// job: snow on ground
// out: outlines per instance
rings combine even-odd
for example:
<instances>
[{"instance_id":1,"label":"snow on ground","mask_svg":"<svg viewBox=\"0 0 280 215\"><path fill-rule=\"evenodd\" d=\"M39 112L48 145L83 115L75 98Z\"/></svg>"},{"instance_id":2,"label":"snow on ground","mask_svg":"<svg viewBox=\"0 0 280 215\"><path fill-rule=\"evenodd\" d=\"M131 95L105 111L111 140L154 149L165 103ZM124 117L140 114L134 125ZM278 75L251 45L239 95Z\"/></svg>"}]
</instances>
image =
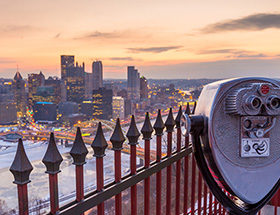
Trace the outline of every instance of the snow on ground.
<instances>
[{"instance_id":1,"label":"snow on ground","mask_svg":"<svg viewBox=\"0 0 280 215\"><path fill-rule=\"evenodd\" d=\"M45 166L41 161L47 149L47 143L26 141L24 143L26 153L34 168L30 175L31 183L28 184L29 200L31 202L37 199L45 199L49 197L48 177L45 173ZM10 173L9 168L14 158L17 144L11 143L5 143L0 141L0 145L5 146L0 148L0 176L1 180L0 187L0 199L5 200L9 208L17 208L17 193L16 186L13 182L13 175ZM66 148L58 144L58 148L64 159L61 165L61 172L58 176L59 186L59 193L60 197L64 197L74 192L75 190L75 167L72 163L72 159L69 152L72 148ZM92 187L93 190L96 184L95 163L95 158L92 157L93 152L92 148L88 146L89 153L87 157L87 162L84 166L84 171L85 187ZM104 179L108 181L112 180L114 176L114 152L110 150L106 150L106 155L104 158ZM122 174L125 175L129 169L130 163L128 154L122 153ZM156 148L155 139L154 137L151 142L151 150ZM104 134L106 140L110 140L111 132L109 132ZM139 145L144 148L144 142L140 136L139 141ZM164 143L166 140L165 134L163 144L163 151L165 151ZM142 123L137 125L140 132ZM15 146L6 148L8 144L12 144ZM141 160L137 159L137 164L139 164ZM123 129L127 132L128 127ZM154 125L154 119L151 124Z\"/></svg>"}]
</instances>

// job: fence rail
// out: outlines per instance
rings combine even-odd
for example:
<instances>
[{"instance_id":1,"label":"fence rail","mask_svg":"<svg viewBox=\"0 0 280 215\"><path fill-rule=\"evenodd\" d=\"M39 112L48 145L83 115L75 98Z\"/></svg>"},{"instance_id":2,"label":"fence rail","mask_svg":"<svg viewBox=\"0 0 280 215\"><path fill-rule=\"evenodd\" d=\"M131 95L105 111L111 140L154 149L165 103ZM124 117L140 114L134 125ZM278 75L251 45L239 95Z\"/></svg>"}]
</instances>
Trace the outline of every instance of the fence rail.
<instances>
[{"instance_id":1,"label":"fence rail","mask_svg":"<svg viewBox=\"0 0 280 215\"><path fill-rule=\"evenodd\" d=\"M60 172L60 165L63 160L56 146L54 134L51 133L47 150L42 161L46 167L46 173L49 177L49 200L50 210L49 214L60 214L66 215L91 213L92 208L97 207L96 211L98 215L104 215L106 209L104 205L104 201L114 198L114 209L116 215L121 215L123 212L123 199L122 195L123 191L130 189L130 211L125 214L136 214L142 207L144 215L155 214L159 215L182 214L220 214L218 215L226 214L226 210L214 197L203 180L201 175L197 169L195 159L192 153L192 147L189 143L189 136L182 137L180 121L183 112L181 106L174 121L171 107L165 123L162 121L160 109L153 127L149 118L149 113L146 113L146 117L140 132L137 127L134 116L131 117L131 122L126 136L129 142L130 152L130 173L122 177L121 174L121 152L125 138L118 118L116 125L110 140L113 146L114 154L114 181L104 185L104 170L103 161L108 144L104 137L101 123L99 123L95 138L91 144L96 160L96 189L90 193L84 194L84 166L88 152L83 140L80 128L78 128L74 142L70 154L73 159L75 167L76 189L75 200L60 207L59 197L58 176ZM29 176L33 168L26 154L21 140L19 140L18 147L14 160L10 168L18 188L18 210L20 215L26 215L36 207L29 208L28 203L28 197L27 184L30 183ZM140 135L141 131L144 142L144 166L137 169L136 162L136 148ZM156 138L156 160L151 162L150 140L154 135ZM138 185L143 182L144 198L143 205L139 209L138 189ZM166 129L167 137L167 155L162 157L162 135L164 135L164 129ZM277 214L278 195L273 200L275 206L274 213ZM173 150L174 146L172 139L174 132L176 136L176 150ZM189 105L186 106L185 114L191 114ZM151 186L153 178L155 186ZM176 125L176 133L173 131ZM155 199L150 197L155 195Z\"/></svg>"}]
</instances>

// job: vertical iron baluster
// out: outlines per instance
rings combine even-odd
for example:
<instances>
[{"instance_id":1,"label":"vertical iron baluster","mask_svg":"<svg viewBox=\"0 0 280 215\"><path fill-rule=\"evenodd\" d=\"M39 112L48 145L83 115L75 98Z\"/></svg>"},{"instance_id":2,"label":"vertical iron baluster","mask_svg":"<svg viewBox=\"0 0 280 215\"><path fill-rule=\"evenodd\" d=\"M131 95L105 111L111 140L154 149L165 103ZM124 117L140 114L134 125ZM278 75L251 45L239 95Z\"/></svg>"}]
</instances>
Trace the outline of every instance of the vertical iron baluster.
<instances>
[{"instance_id":1,"label":"vertical iron baluster","mask_svg":"<svg viewBox=\"0 0 280 215\"><path fill-rule=\"evenodd\" d=\"M202 197L202 176L199 170L198 179L198 215L200 215L202 210L201 211Z\"/></svg>"},{"instance_id":2,"label":"vertical iron baluster","mask_svg":"<svg viewBox=\"0 0 280 215\"><path fill-rule=\"evenodd\" d=\"M218 203L216 198L214 198L214 214L216 215L217 213L217 207Z\"/></svg>"},{"instance_id":3,"label":"vertical iron baluster","mask_svg":"<svg viewBox=\"0 0 280 215\"><path fill-rule=\"evenodd\" d=\"M189 169L189 155L187 155L184 159L184 203L183 207L184 215L186 215L188 211L188 187L189 177L188 173ZM187 148L189 145L189 133L186 133L185 140L185 147ZM190 110L189 103L187 103L186 110L185 109L185 114L190 115Z\"/></svg>"},{"instance_id":4,"label":"vertical iron baluster","mask_svg":"<svg viewBox=\"0 0 280 215\"><path fill-rule=\"evenodd\" d=\"M116 126L113 133L111 139L110 137L110 142L111 140L113 146L112 150L114 150L114 160L115 178L115 182L117 183L121 181L121 152L123 143L125 140L125 138L122 131L119 118L117 118ZM122 213L122 194L120 193L115 196L115 214L117 215L121 215Z\"/></svg>"},{"instance_id":5,"label":"vertical iron baluster","mask_svg":"<svg viewBox=\"0 0 280 215\"><path fill-rule=\"evenodd\" d=\"M144 150L145 150L144 154L145 162L144 167L147 168L150 166L150 143L151 135L153 131L153 128L150 121L149 114L147 111L145 118L145 120L143 126L141 130L142 135L145 142ZM149 215L150 213L150 177L147 177L144 181L144 213L145 215Z\"/></svg>"},{"instance_id":6,"label":"vertical iron baluster","mask_svg":"<svg viewBox=\"0 0 280 215\"><path fill-rule=\"evenodd\" d=\"M165 124L167 132L167 157L170 157L172 153L172 133L175 125L175 121L173 117L172 110L172 108L170 108L168 116L166 121ZM167 168L166 181L166 215L170 215L171 213L171 185L172 181L171 176L171 166L170 164Z\"/></svg>"},{"instance_id":7,"label":"vertical iron baluster","mask_svg":"<svg viewBox=\"0 0 280 215\"><path fill-rule=\"evenodd\" d=\"M51 133L48 147L46 152L42 161L45 165L47 170L46 171L47 174L49 174L49 182L50 198L51 214L56 214L56 213L59 209L59 205L58 184L58 174L60 171L59 167L63 159L61 155L58 150L57 146L55 142L54 134L52 133Z\"/></svg>"},{"instance_id":8,"label":"vertical iron baluster","mask_svg":"<svg viewBox=\"0 0 280 215\"><path fill-rule=\"evenodd\" d=\"M95 138L92 143L91 147L92 147L94 151L94 155L92 156L96 157L96 172L97 188L97 192L99 192L103 190L104 184L104 173L103 158L105 155L105 149L106 149L108 145L103 133L102 126L101 122L99 122ZM98 215L104 215L104 202L103 202L98 205L97 206L97 211Z\"/></svg>"},{"instance_id":9,"label":"vertical iron baluster","mask_svg":"<svg viewBox=\"0 0 280 215\"><path fill-rule=\"evenodd\" d=\"M222 215L225 215L226 214L226 210L225 207L222 206Z\"/></svg>"},{"instance_id":10,"label":"vertical iron baluster","mask_svg":"<svg viewBox=\"0 0 280 215\"><path fill-rule=\"evenodd\" d=\"M184 215L186 215L188 212L188 185L189 177L188 173L189 165L189 155L187 155L184 159L184 204L183 209L184 207ZM185 137L185 142L188 141L189 137Z\"/></svg>"},{"instance_id":11,"label":"vertical iron baluster","mask_svg":"<svg viewBox=\"0 0 280 215\"><path fill-rule=\"evenodd\" d=\"M121 151L119 150L114 152L114 160L115 178L115 182L118 183L121 181ZM117 215L121 215L122 213L122 194L121 192L115 196L115 214Z\"/></svg>"},{"instance_id":12,"label":"vertical iron baluster","mask_svg":"<svg viewBox=\"0 0 280 215\"><path fill-rule=\"evenodd\" d=\"M161 150L162 142L161 144L163 132L164 128L165 127L161 116L161 112L159 108L158 113L155 123L153 127L154 127L157 138L156 145L157 146L156 153L156 162L160 162L161 160L162 153ZM161 169L160 171L156 173L156 215L161 215L161 176L162 178Z\"/></svg>"},{"instance_id":13,"label":"vertical iron baluster","mask_svg":"<svg viewBox=\"0 0 280 215\"><path fill-rule=\"evenodd\" d=\"M59 203L58 186L58 175L57 173L55 174L49 174L49 179L50 195L50 200L51 210L51 214L56 214L56 213L59 209Z\"/></svg>"},{"instance_id":14,"label":"vertical iron baluster","mask_svg":"<svg viewBox=\"0 0 280 215\"><path fill-rule=\"evenodd\" d=\"M30 174L33 169L33 168L25 152L22 140L23 139L19 139L16 154L13 162L9 170L11 171L14 177L14 181L13 183L17 184L18 197L19 215L27 215L29 214L28 201L28 196L27 185L30 181L29 178Z\"/></svg>"},{"instance_id":15,"label":"vertical iron baluster","mask_svg":"<svg viewBox=\"0 0 280 215\"><path fill-rule=\"evenodd\" d=\"M181 189L180 191L181 169L181 160L178 160L176 163L176 191L175 208L175 215L179 215L180 213L180 197ZM181 150L181 135L182 137L181 128L181 123L182 111L182 107L180 106L178 113L175 120L177 131L177 152L180 152Z\"/></svg>"},{"instance_id":16,"label":"vertical iron baluster","mask_svg":"<svg viewBox=\"0 0 280 215\"><path fill-rule=\"evenodd\" d=\"M211 191L210 190L209 197L209 214L212 214L213 204L213 195Z\"/></svg>"},{"instance_id":17,"label":"vertical iron baluster","mask_svg":"<svg viewBox=\"0 0 280 215\"><path fill-rule=\"evenodd\" d=\"M27 184L17 184L18 196L19 213L19 215L27 215L29 214L28 201L28 197Z\"/></svg>"},{"instance_id":18,"label":"vertical iron baluster","mask_svg":"<svg viewBox=\"0 0 280 215\"><path fill-rule=\"evenodd\" d=\"M76 201L79 202L83 200L84 198L84 178L83 169L83 165L77 165L75 166L76 180Z\"/></svg>"},{"instance_id":19,"label":"vertical iron baluster","mask_svg":"<svg viewBox=\"0 0 280 215\"><path fill-rule=\"evenodd\" d=\"M222 207L221 203L218 204L219 208L219 215L223 214L222 213Z\"/></svg>"},{"instance_id":20,"label":"vertical iron baluster","mask_svg":"<svg viewBox=\"0 0 280 215\"><path fill-rule=\"evenodd\" d=\"M140 134L137 128L134 115L132 115L131 120L130 126L128 131L126 135L129 141L130 147L130 167L131 175L135 175L136 173L136 146L138 143L138 139L140 135ZM131 188L131 214L137 214L137 185L133 185Z\"/></svg>"},{"instance_id":21,"label":"vertical iron baluster","mask_svg":"<svg viewBox=\"0 0 280 215\"><path fill-rule=\"evenodd\" d=\"M192 175L191 190L191 214L194 215L195 209L195 200L196 184L196 166L194 154L192 152Z\"/></svg>"},{"instance_id":22,"label":"vertical iron baluster","mask_svg":"<svg viewBox=\"0 0 280 215\"><path fill-rule=\"evenodd\" d=\"M220 203L221 210L221 214L224 215L225 215L226 211L225 207L221 204ZM228 196L228 192L227 194L226 190L223 189L223 193L224 192L226 196Z\"/></svg>"},{"instance_id":23,"label":"vertical iron baluster","mask_svg":"<svg viewBox=\"0 0 280 215\"><path fill-rule=\"evenodd\" d=\"M75 165L76 177L76 199L78 203L84 199L84 183L83 166L86 162L85 161L86 156L88 153L87 147L86 147L82 138L82 136L80 128L78 126L77 130L76 135L73 145L73 146L70 152L70 154L72 157L74 161L73 164Z\"/></svg>"},{"instance_id":24,"label":"vertical iron baluster","mask_svg":"<svg viewBox=\"0 0 280 215\"><path fill-rule=\"evenodd\" d=\"M208 191L206 183L204 181L203 196L203 201L204 199L203 204L203 215L207 215L207 205L208 195Z\"/></svg>"}]
</instances>

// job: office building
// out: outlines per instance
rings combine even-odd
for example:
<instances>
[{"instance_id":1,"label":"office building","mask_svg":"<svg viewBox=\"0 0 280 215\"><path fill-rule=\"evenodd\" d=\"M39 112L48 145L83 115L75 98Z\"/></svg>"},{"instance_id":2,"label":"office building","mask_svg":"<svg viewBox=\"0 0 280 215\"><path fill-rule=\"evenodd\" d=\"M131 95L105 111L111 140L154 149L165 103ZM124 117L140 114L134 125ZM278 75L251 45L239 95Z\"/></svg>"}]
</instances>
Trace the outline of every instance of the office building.
<instances>
[{"instance_id":1,"label":"office building","mask_svg":"<svg viewBox=\"0 0 280 215\"><path fill-rule=\"evenodd\" d=\"M16 124L17 122L17 114L16 103L14 102L0 102L0 125L7 125Z\"/></svg>"},{"instance_id":2,"label":"office building","mask_svg":"<svg viewBox=\"0 0 280 215\"><path fill-rule=\"evenodd\" d=\"M66 70L66 75L65 79L66 87L66 97L67 101L71 101L73 102L80 103L84 100L85 92L85 77L84 64L81 66L76 63L76 66L72 67L68 67Z\"/></svg>"},{"instance_id":3,"label":"office building","mask_svg":"<svg viewBox=\"0 0 280 215\"><path fill-rule=\"evenodd\" d=\"M127 71L127 88L128 98L132 100L139 100L140 98L140 73L139 75L137 68L136 70L134 66L128 66Z\"/></svg>"},{"instance_id":4,"label":"office building","mask_svg":"<svg viewBox=\"0 0 280 215\"><path fill-rule=\"evenodd\" d=\"M58 104L58 114L62 116L68 116L70 115L79 113L79 105L77 103L73 102L62 102Z\"/></svg>"},{"instance_id":5,"label":"office building","mask_svg":"<svg viewBox=\"0 0 280 215\"><path fill-rule=\"evenodd\" d=\"M57 77L52 77L50 76L49 78L45 80L45 86L47 87L51 87L53 88L54 96L53 103L58 104L62 101L62 84L61 80Z\"/></svg>"},{"instance_id":6,"label":"office building","mask_svg":"<svg viewBox=\"0 0 280 215\"><path fill-rule=\"evenodd\" d=\"M140 99L143 100L148 99L148 85L147 80L143 75L140 79Z\"/></svg>"},{"instance_id":7,"label":"office building","mask_svg":"<svg viewBox=\"0 0 280 215\"><path fill-rule=\"evenodd\" d=\"M88 100L86 100L81 103L81 113L85 115L86 116L88 120L90 120L94 118L96 118L94 114L94 113L96 113L94 112L100 110L96 107L96 101Z\"/></svg>"},{"instance_id":8,"label":"office building","mask_svg":"<svg viewBox=\"0 0 280 215\"><path fill-rule=\"evenodd\" d=\"M133 114L134 114L133 109L133 104L130 99L125 99L124 102L124 116L127 117Z\"/></svg>"},{"instance_id":9,"label":"office building","mask_svg":"<svg viewBox=\"0 0 280 215\"><path fill-rule=\"evenodd\" d=\"M41 86L44 86L45 81L45 77L41 71L40 72L39 74L31 73L33 74L28 74L28 105L31 107L34 103L34 97L37 92L37 88Z\"/></svg>"},{"instance_id":10,"label":"office building","mask_svg":"<svg viewBox=\"0 0 280 215\"><path fill-rule=\"evenodd\" d=\"M48 124L49 123L53 123L56 121L57 113L57 105L51 102L38 102L34 104L33 108L34 116L34 120L39 123L44 123Z\"/></svg>"},{"instance_id":11,"label":"office building","mask_svg":"<svg viewBox=\"0 0 280 215\"><path fill-rule=\"evenodd\" d=\"M25 115L26 111L26 107L27 103L26 104L27 99L26 90L25 91L26 84L21 75L19 72L17 72L14 77L14 79L12 85L13 90L14 98L16 105L17 111L17 115L18 117L22 117Z\"/></svg>"},{"instance_id":12,"label":"office building","mask_svg":"<svg viewBox=\"0 0 280 215\"><path fill-rule=\"evenodd\" d=\"M54 87L50 86L40 86L36 88L38 89L37 90L35 95L33 95L33 100L34 104L33 105L38 102L47 102L56 103L56 95L54 91Z\"/></svg>"},{"instance_id":13,"label":"office building","mask_svg":"<svg viewBox=\"0 0 280 215\"><path fill-rule=\"evenodd\" d=\"M92 74L93 86L93 90L98 90L98 89L103 87L103 66L101 61L94 61L92 64Z\"/></svg>"},{"instance_id":14,"label":"office building","mask_svg":"<svg viewBox=\"0 0 280 215\"><path fill-rule=\"evenodd\" d=\"M0 84L0 102L14 102L14 98L12 86L12 81L8 80L10 81L6 81Z\"/></svg>"},{"instance_id":15,"label":"office building","mask_svg":"<svg viewBox=\"0 0 280 215\"><path fill-rule=\"evenodd\" d=\"M93 78L92 73L89 73L85 72L85 100L91 100L92 96L93 84Z\"/></svg>"},{"instance_id":16,"label":"office building","mask_svg":"<svg viewBox=\"0 0 280 215\"><path fill-rule=\"evenodd\" d=\"M118 119L116 118L124 119L124 98L123 98L119 96L114 96L112 101L113 115L113 119Z\"/></svg>"},{"instance_id":17,"label":"office building","mask_svg":"<svg viewBox=\"0 0 280 215\"><path fill-rule=\"evenodd\" d=\"M61 79L64 80L65 80L67 71L67 68L74 67L75 57L71 55L61 55Z\"/></svg>"},{"instance_id":18,"label":"office building","mask_svg":"<svg viewBox=\"0 0 280 215\"><path fill-rule=\"evenodd\" d=\"M97 90L93 90L92 99L94 110L93 117L96 118L100 119L104 119L108 120L112 118L112 89L100 88Z\"/></svg>"}]
</instances>

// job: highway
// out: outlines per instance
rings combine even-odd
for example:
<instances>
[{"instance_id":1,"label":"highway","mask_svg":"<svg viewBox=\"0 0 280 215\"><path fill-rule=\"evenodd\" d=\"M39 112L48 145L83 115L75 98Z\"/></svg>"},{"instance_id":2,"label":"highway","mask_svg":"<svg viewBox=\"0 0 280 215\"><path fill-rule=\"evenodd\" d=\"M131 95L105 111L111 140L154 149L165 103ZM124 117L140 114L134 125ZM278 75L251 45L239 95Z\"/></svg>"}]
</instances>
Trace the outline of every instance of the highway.
<instances>
[{"instance_id":1,"label":"highway","mask_svg":"<svg viewBox=\"0 0 280 215\"><path fill-rule=\"evenodd\" d=\"M90 121L79 122L71 128L66 128L54 129L53 131L58 142L61 140L65 143L66 140L71 143L73 142L75 138L76 128L79 127L81 128L84 135L86 134L89 136L83 136L84 143L89 145L93 142L95 130L97 127L97 123L100 122L102 123L104 132L105 134L108 132L112 133L114 129L115 125L115 121L99 120L94 120ZM32 122L33 130L23 129L16 131L18 134L22 135L24 140L34 140L47 141L51 132L47 126L38 125ZM137 155L140 159L144 159L144 149L139 145L137 145L137 152L136 150ZM121 121L121 123L124 134L128 128L130 121L129 119ZM126 140L123 146L122 152L130 155L130 146L128 145ZM156 160L156 151L151 149L151 160ZM141 117L137 117L137 124L141 123L145 120L145 116ZM7 131L5 132L0 132L0 136L2 136L11 133L16 133L14 131ZM150 113L150 119L153 120L157 117L157 113ZM165 110L161 112L163 117L167 115L169 110ZM108 140L108 149L112 149L112 143Z\"/></svg>"}]
</instances>

